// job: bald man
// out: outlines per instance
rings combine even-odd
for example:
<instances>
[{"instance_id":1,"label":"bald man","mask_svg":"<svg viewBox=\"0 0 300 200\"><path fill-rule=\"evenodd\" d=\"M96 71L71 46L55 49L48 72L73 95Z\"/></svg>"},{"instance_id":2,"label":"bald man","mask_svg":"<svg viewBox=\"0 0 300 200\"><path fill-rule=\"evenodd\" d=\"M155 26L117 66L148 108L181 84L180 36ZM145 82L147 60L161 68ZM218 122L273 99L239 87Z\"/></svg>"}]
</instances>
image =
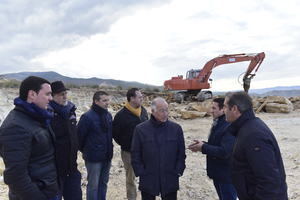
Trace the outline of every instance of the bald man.
<instances>
[{"instance_id":1,"label":"bald man","mask_svg":"<svg viewBox=\"0 0 300 200\"><path fill-rule=\"evenodd\" d=\"M136 127L134 132L131 150L132 160L132 165L136 176L140 178L139 185L139 189L141 192L142 200L154 200L156 196L161 195L162 200L177 200L177 192L179 188L179 177L183 174L185 167L185 148L183 132L180 125L172 121L168 120L168 103L162 98L158 97L153 100L151 107L152 114L150 119L140 124Z\"/></svg>"}]
</instances>

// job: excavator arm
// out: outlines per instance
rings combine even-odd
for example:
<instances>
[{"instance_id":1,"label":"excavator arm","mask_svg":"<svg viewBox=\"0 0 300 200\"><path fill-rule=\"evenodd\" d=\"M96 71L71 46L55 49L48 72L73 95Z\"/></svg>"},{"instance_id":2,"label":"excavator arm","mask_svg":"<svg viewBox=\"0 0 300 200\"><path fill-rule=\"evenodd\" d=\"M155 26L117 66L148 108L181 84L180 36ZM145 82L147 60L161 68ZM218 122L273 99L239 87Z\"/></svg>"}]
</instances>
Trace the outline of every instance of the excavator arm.
<instances>
[{"instance_id":1,"label":"excavator arm","mask_svg":"<svg viewBox=\"0 0 300 200\"><path fill-rule=\"evenodd\" d=\"M211 60L206 63L196 78L201 82L208 82L208 80L212 72L213 68L214 68L220 65L234 63L242 62L246 61L250 61L250 63L243 77L243 85L245 92L249 92L248 91L250 87L251 80L255 75L265 57L264 51L260 53L252 54L238 54L222 55Z\"/></svg>"}]
</instances>

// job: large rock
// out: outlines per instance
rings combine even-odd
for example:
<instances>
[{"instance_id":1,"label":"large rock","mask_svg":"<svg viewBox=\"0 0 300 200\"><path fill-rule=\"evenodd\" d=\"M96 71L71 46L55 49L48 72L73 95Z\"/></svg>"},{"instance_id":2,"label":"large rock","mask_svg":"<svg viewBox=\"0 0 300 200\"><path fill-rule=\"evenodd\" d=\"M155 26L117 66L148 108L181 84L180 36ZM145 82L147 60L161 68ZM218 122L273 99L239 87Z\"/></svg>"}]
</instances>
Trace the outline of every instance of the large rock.
<instances>
[{"instance_id":1,"label":"large rock","mask_svg":"<svg viewBox=\"0 0 300 200\"><path fill-rule=\"evenodd\" d=\"M201 118L206 116L206 112L191 111L183 110L182 110L180 114L181 114L181 118L184 119L190 119Z\"/></svg>"},{"instance_id":2,"label":"large rock","mask_svg":"<svg viewBox=\"0 0 300 200\"><path fill-rule=\"evenodd\" d=\"M262 103L261 98L252 98L253 109L256 110L261 106L263 102Z\"/></svg>"},{"instance_id":3,"label":"large rock","mask_svg":"<svg viewBox=\"0 0 300 200\"><path fill-rule=\"evenodd\" d=\"M269 96L267 97L266 98L267 102L270 103L286 104L290 104L291 102L286 97L278 96Z\"/></svg>"},{"instance_id":4,"label":"large rock","mask_svg":"<svg viewBox=\"0 0 300 200\"><path fill-rule=\"evenodd\" d=\"M292 103L288 104L271 103L267 103L265 107L266 111L266 112L271 113L291 113L289 112L293 111L293 105Z\"/></svg>"},{"instance_id":5,"label":"large rock","mask_svg":"<svg viewBox=\"0 0 300 200\"><path fill-rule=\"evenodd\" d=\"M295 101L297 102L293 102L294 110L299 109L300 109L300 101Z\"/></svg>"},{"instance_id":6,"label":"large rock","mask_svg":"<svg viewBox=\"0 0 300 200\"><path fill-rule=\"evenodd\" d=\"M300 109L300 97L292 97L288 99L293 103L294 108L295 109L293 110Z\"/></svg>"},{"instance_id":7,"label":"large rock","mask_svg":"<svg viewBox=\"0 0 300 200\"><path fill-rule=\"evenodd\" d=\"M266 96L268 97L261 98L257 98L253 99L253 104L254 110L257 112L261 112L259 111L263 110L269 113L288 113L292 111L293 111L294 108L293 105L290 100L285 97L277 96Z\"/></svg>"},{"instance_id":8,"label":"large rock","mask_svg":"<svg viewBox=\"0 0 300 200\"><path fill-rule=\"evenodd\" d=\"M211 107L212 103L212 101L210 100L206 100L208 101L200 102L195 102L189 103L186 109L191 111L206 112L206 113L210 112Z\"/></svg>"},{"instance_id":9,"label":"large rock","mask_svg":"<svg viewBox=\"0 0 300 200\"><path fill-rule=\"evenodd\" d=\"M178 112L174 111L170 111L169 113L169 117L175 119L182 117L180 116L182 115Z\"/></svg>"},{"instance_id":10,"label":"large rock","mask_svg":"<svg viewBox=\"0 0 300 200\"><path fill-rule=\"evenodd\" d=\"M300 96L296 97L290 97L289 99L292 103L298 101L300 101Z\"/></svg>"}]
</instances>

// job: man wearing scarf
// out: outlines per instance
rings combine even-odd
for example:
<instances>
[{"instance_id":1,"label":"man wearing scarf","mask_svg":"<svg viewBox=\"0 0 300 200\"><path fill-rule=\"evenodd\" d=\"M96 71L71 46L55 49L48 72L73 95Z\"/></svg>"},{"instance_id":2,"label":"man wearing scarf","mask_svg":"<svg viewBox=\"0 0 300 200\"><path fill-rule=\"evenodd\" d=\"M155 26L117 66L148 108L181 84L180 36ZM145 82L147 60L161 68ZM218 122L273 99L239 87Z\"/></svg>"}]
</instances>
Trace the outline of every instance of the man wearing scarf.
<instances>
[{"instance_id":1,"label":"man wearing scarf","mask_svg":"<svg viewBox=\"0 0 300 200\"><path fill-rule=\"evenodd\" d=\"M140 92L138 88L132 88L127 91L127 101L125 105L115 116L113 122L113 137L116 142L121 146L121 157L124 164L126 175L126 182L127 200L136 200L137 196L137 192L135 180L135 175L131 163L131 154L130 152L132 139L134 130L137 125L147 120L148 120L148 114L146 110L142 105L143 96L141 92Z\"/></svg>"},{"instance_id":2,"label":"man wearing scarf","mask_svg":"<svg viewBox=\"0 0 300 200\"><path fill-rule=\"evenodd\" d=\"M54 117L51 121L51 126L55 134L56 138L55 146L56 148L56 161L60 191L60 199L64 198L64 200L82 200L81 181L81 175L77 168L77 163L78 141L76 129L76 114L75 112L76 108L74 104L67 99L67 89L64 85L62 81L54 81L51 85L53 100L49 103L54 112Z\"/></svg>"},{"instance_id":3,"label":"man wearing scarf","mask_svg":"<svg viewBox=\"0 0 300 200\"><path fill-rule=\"evenodd\" d=\"M279 147L275 137L272 132L265 123L254 115L252 104L252 100L248 94L244 92L237 92L233 93L227 93L224 104L224 110L227 122L231 122L229 130L236 138L232 156L232 179L238 195L239 200L287 200L287 188L285 171Z\"/></svg>"},{"instance_id":4,"label":"man wearing scarf","mask_svg":"<svg viewBox=\"0 0 300 200\"><path fill-rule=\"evenodd\" d=\"M139 184L139 189L141 192L142 200L155 200L155 196L161 195L162 200L177 200L177 191L179 188L179 177L182 176L185 168L185 146L183 132L180 125L172 121L168 120L168 104L163 98L157 97L152 101L151 108L152 114L150 119L140 124L136 127L134 132L131 150L132 164L135 174L140 179Z\"/></svg>"},{"instance_id":5,"label":"man wearing scarf","mask_svg":"<svg viewBox=\"0 0 300 200\"><path fill-rule=\"evenodd\" d=\"M50 83L46 80L40 77L30 76L22 81L19 92L19 97L14 100L15 107L8 115L4 121L0 129L0 153L5 163L4 182L9 186L9 200L30 200L34 199L43 200L52 200L57 199L58 190L56 170L54 154L54 146L55 136L50 127L50 121L52 114L47 111L48 102L52 99Z\"/></svg>"},{"instance_id":6,"label":"man wearing scarf","mask_svg":"<svg viewBox=\"0 0 300 200\"><path fill-rule=\"evenodd\" d=\"M206 155L206 168L208 177L212 179L216 190L220 200L236 200L237 196L236 191L232 183L230 168L230 161L235 139L235 137L227 131L227 127L231 124L225 120L224 109L224 98L214 98L211 109L211 113L213 117L213 121L207 143L200 140L193 140L196 142L189 146L189 149L195 152L199 151Z\"/></svg>"},{"instance_id":7,"label":"man wearing scarf","mask_svg":"<svg viewBox=\"0 0 300 200\"><path fill-rule=\"evenodd\" d=\"M107 93L103 91L97 91L93 96L93 103L90 110L83 114L80 119L78 125L78 129L79 149L82 153L85 161L85 165L87 169L88 181L86 195L87 193L87 200L105 200L106 198L107 185L109 178L109 173L111 165L111 160L113 155L112 132L112 117L108 110L110 99Z\"/></svg>"}]
</instances>

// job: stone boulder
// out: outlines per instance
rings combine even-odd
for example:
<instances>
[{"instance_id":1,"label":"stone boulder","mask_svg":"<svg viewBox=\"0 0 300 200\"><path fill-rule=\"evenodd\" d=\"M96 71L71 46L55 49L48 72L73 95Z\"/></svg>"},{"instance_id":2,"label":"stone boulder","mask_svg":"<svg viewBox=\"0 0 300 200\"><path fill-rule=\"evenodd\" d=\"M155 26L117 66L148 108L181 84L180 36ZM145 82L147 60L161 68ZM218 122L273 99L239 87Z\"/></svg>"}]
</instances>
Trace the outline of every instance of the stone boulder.
<instances>
[{"instance_id":1,"label":"stone boulder","mask_svg":"<svg viewBox=\"0 0 300 200\"><path fill-rule=\"evenodd\" d=\"M207 113L205 112L192 111L184 110L183 110L179 113L181 114L181 118L184 119L190 119L201 118L205 117Z\"/></svg>"},{"instance_id":2,"label":"stone boulder","mask_svg":"<svg viewBox=\"0 0 300 200\"><path fill-rule=\"evenodd\" d=\"M289 113L294 110L293 105L290 100L284 97L278 96L268 96L266 99L267 104L266 102L265 108L266 112L271 113Z\"/></svg>"},{"instance_id":3,"label":"stone boulder","mask_svg":"<svg viewBox=\"0 0 300 200\"><path fill-rule=\"evenodd\" d=\"M300 97L292 97L288 99L292 102L292 103L294 107L294 110L299 109L300 109Z\"/></svg>"},{"instance_id":4,"label":"stone boulder","mask_svg":"<svg viewBox=\"0 0 300 200\"><path fill-rule=\"evenodd\" d=\"M253 107L256 112L264 111L268 113L288 113L292 111L293 111L294 107L290 100L285 97L279 96L268 96L263 98L255 97L252 99Z\"/></svg>"},{"instance_id":5,"label":"stone boulder","mask_svg":"<svg viewBox=\"0 0 300 200\"><path fill-rule=\"evenodd\" d=\"M253 109L255 110L259 109L263 102L261 99L263 98L259 98L255 97L256 98L252 98Z\"/></svg>"},{"instance_id":6,"label":"stone boulder","mask_svg":"<svg viewBox=\"0 0 300 200\"><path fill-rule=\"evenodd\" d=\"M203 102L193 102L188 104L186 109L190 111L194 111L203 112L209 113L211 108L212 102L212 100L207 100Z\"/></svg>"},{"instance_id":7,"label":"stone boulder","mask_svg":"<svg viewBox=\"0 0 300 200\"><path fill-rule=\"evenodd\" d=\"M271 103L267 103L265 107L267 113L291 113L289 112L293 111L293 104L287 104Z\"/></svg>"},{"instance_id":8,"label":"stone boulder","mask_svg":"<svg viewBox=\"0 0 300 200\"><path fill-rule=\"evenodd\" d=\"M285 97L279 96L270 96L266 97L267 102L270 103L286 104L290 104L291 102L290 100Z\"/></svg>"}]
</instances>

